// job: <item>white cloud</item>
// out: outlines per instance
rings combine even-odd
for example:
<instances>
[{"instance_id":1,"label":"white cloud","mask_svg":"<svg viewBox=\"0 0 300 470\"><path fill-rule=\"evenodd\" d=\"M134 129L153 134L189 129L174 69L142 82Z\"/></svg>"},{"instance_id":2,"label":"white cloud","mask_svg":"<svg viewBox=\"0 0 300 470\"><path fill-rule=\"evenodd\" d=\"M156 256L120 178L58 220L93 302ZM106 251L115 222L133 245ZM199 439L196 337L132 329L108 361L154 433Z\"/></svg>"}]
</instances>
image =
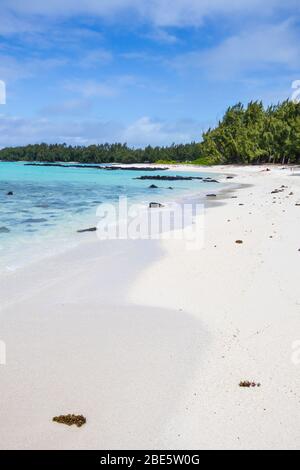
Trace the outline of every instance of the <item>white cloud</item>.
<instances>
[{"instance_id":1,"label":"white cloud","mask_svg":"<svg viewBox=\"0 0 300 470\"><path fill-rule=\"evenodd\" d=\"M98 67L100 65L104 65L108 64L113 61L113 56L111 52L105 49L101 48L99 49L92 50L84 54L84 57L79 61L79 65L86 68Z\"/></svg>"},{"instance_id":2,"label":"white cloud","mask_svg":"<svg viewBox=\"0 0 300 470\"><path fill-rule=\"evenodd\" d=\"M55 25L54 22L43 21L40 18L40 21L34 23L32 28L28 31L24 31L16 30L15 33L21 37L22 43L25 47L30 46L44 53L48 49L54 49L65 52L71 50L80 52L82 47L91 42L97 45L103 42L103 34L88 27L79 27L67 26L63 23L57 22Z\"/></svg>"},{"instance_id":3,"label":"white cloud","mask_svg":"<svg viewBox=\"0 0 300 470\"><path fill-rule=\"evenodd\" d=\"M80 95L86 100L92 98L112 98L118 95L123 91L132 87L137 88L146 88L145 80L142 81L139 77L131 74L125 74L121 75L113 75L109 77L104 81L88 80L78 80L80 79L66 81L64 84L64 89L76 95Z\"/></svg>"},{"instance_id":4,"label":"white cloud","mask_svg":"<svg viewBox=\"0 0 300 470\"><path fill-rule=\"evenodd\" d=\"M0 13L1 17L0 26L0 35L9 36L16 33L20 34L25 33L30 33L33 31L41 31L41 26L37 23L27 18L24 19L22 16L18 16L13 14L9 11L5 10L5 5L0 7Z\"/></svg>"},{"instance_id":5,"label":"white cloud","mask_svg":"<svg viewBox=\"0 0 300 470\"><path fill-rule=\"evenodd\" d=\"M179 70L184 70L191 67L198 68L205 74L212 78L218 79L239 78L244 75L261 70L268 71L274 66L285 68L292 70L299 67L300 59L300 46L297 33L291 22L287 21L277 25L269 25L261 26L256 29L246 30L237 35L229 37L216 47L200 51L196 51L178 56L170 63Z\"/></svg>"},{"instance_id":6,"label":"white cloud","mask_svg":"<svg viewBox=\"0 0 300 470\"><path fill-rule=\"evenodd\" d=\"M179 42L179 40L174 34L170 34L170 33L163 29L155 29L155 30L144 36L155 41L171 45Z\"/></svg>"},{"instance_id":7,"label":"white cloud","mask_svg":"<svg viewBox=\"0 0 300 470\"><path fill-rule=\"evenodd\" d=\"M286 0L284 3L280 0L266 0L263 2L260 0L100 0L86 0L82 3L77 0L53 0L49 1L23 0L2 0L2 10L6 9L15 13L23 15L40 15L55 18L64 18L79 15L88 15L111 19L118 21L124 14L128 16L134 15L135 20L139 18L144 21L159 26L196 26L202 24L204 18L214 15L225 15L229 16L237 14L245 16L252 14L257 16L268 15L272 15L275 9L279 9L299 8L297 0Z\"/></svg>"},{"instance_id":8,"label":"white cloud","mask_svg":"<svg viewBox=\"0 0 300 470\"><path fill-rule=\"evenodd\" d=\"M70 99L62 102L49 105L44 107L40 110L40 114L44 116L55 115L65 115L69 114L72 115L76 114L80 115L84 112L85 114L92 109L93 104L91 100L85 99Z\"/></svg>"},{"instance_id":9,"label":"white cloud","mask_svg":"<svg viewBox=\"0 0 300 470\"><path fill-rule=\"evenodd\" d=\"M200 136L200 125L194 121L190 120L181 120L174 122L168 122L160 120L155 120L145 116L135 121L124 129L122 141L128 142L138 146L143 146L148 144L155 145L163 145L170 144L174 142L179 143L189 142L195 139L199 140Z\"/></svg>"},{"instance_id":10,"label":"white cloud","mask_svg":"<svg viewBox=\"0 0 300 470\"><path fill-rule=\"evenodd\" d=\"M92 143L103 142L107 140L113 140L115 135L119 134L120 125L113 123L89 119L83 120L67 120L63 121L55 119L52 120L43 118L25 118L0 115L0 147L23 145L45 142L50 143L62 143L86 145Z\"/></svg>"},{"instance_id":11,"label":"white cloud","mask_svg":"<svg viewBox=\"0 0 300 470\"><path fill-rule=\"evenodd\" d=\"M78 80L65 83L65 89L72 92L80 95L85 98L98 97L115 97L118 93L118 89L115 87L107 83L98 82L93 80Z\"/></svg>"},{"instance_id":12,"label":"white cloud","mask_svg":"<svg viewBox=\"0 0 300 470\"><path fill-rule=\"evenodd\" d=\"M49 70L66 65L68 59L56 58L41 59L37 58L26 58L23 60L18 60L15 58L4 54L0 54L0 75L1 79L5 80L8 84L13 81L17 80L30 78L36 75Z\"/></svg>"},{"instance_id":13,"label":"white cloud","mask_svg":"<svg viewBox=\"0 0 300 470\"><path fill-rule=\"evenodd\" d=\"M50 143L60 143L65 142L68 144L85 145L109 142L126 142L131 146L162 145L168 145L174 142L178 143L187 142L199 139L199 134L200 124L192 120L166 121L157 120L147 117L143 117L127 125L119 122L110 121L106 122L95 119L74 120L76 119L62 121L55 119L52 120L43 118L24 118L2 115L0 115L0 147L24 145L29 144L45 142Z\"/></svg>"}]
</instances>

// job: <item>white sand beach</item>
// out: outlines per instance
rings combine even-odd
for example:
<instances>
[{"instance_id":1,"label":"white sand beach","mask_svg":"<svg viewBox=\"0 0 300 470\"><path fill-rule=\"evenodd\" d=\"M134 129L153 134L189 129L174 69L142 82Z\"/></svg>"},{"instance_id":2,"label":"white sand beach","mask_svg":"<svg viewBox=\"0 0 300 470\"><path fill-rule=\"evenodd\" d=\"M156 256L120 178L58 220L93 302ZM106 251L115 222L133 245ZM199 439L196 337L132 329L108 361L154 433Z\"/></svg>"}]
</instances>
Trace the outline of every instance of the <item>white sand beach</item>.
<instances>
[{"instance_id":1,"label":"white sand beach","mask_svg":"<svg viewBox=\"0 0 300 470\"><path fill-rule=\"evenodd\" d=\"M178 171L184 170L236 175L227 183L241 188L218 195L210 202L205 214L205 243L201 250L187 250L185 240L143 241L128 240L100 242L94 233L85 234L79 247L2 277L0 284L0 338L6 345L6 365L0 365L1 415L0 444L2 449L261 449L300 448L300 364L300 320L300 204L300 170L276 167L226 167L199 168L175 166ZM81 429L52 422L52 416L69 413L83 414L88 421ZM260 387L240 388L239 383L247 380L260 383ZM274 189L284 189L276 194L270 194Z\"/></svg>"}]
</instances>

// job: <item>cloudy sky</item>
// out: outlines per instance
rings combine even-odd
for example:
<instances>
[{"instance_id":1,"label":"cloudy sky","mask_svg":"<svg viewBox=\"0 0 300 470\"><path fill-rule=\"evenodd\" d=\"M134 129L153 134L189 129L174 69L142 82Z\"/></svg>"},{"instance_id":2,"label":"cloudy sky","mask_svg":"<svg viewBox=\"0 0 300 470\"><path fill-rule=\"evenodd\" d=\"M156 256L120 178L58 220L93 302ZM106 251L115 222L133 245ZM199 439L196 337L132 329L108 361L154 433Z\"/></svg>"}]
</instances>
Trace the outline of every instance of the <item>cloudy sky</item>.
<instances>
[{"instance_id":1,"label":"cloudy sky","mask_svg":"<svg viewBox=\"0 0 300 470\"><path fill-rule=\"evenodd\" d=\"M157 145L200 140L202 131L217 122L228 105L260 98L267 104L290 97L292 80L300 79L300 0L143 0L0 0L0 79L7 83L7 104L0 106L0 147L41 142L63 142L82 145L106 142L121 141L133 146Z\"/></svg>"}]
</instances>

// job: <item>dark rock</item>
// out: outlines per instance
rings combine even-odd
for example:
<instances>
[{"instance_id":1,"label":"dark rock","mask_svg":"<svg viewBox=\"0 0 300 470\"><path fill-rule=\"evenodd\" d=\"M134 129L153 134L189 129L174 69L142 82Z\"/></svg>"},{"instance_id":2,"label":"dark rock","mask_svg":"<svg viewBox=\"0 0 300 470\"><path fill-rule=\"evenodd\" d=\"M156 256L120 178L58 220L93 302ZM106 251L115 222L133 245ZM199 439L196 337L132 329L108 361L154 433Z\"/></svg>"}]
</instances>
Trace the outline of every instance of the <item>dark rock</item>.
<instances>
[{"instance_id":1,"label":"dark rock","mask_svg":"<svg viewBox=\"0 0 300 470\"><path fill-rule=\"evenodd\" d=\"M149 176L147 175L143 175L138 177L137 177L134 179L149 180L168 181L182 181L199 180L203 180L203 178L202 177L190 176L180 176L154 175Z\"/></svg>"},{"instance_id":2,"label":"dark rock","mask_svg":"<svg viewBox=\"0 0 300 470\"><path fill-rule=\"evenodd\" d=\"M160 203L154 202L150 202L149 204L149 208L160 208L165 207Z\"/></svg>"},{"instance_id":3,"label":"dark rock","mask_svg":"<svg viewBox=\"0 0 300 470\"><path fill-rule=\"evenodd\" d=\"M117 170L136 171L164 171L170 169L166 167L160 168L162 167L145 167L141 168L141 167L130 166L126 167L122 166L106 166L102 167L99 167L99 169L109 170Z\"/></svg>"},{"instance_id":4,"label":"dark rock","mask_svg":"<svg viewBox=\"0 0 300 470\"><path fill-rule=\"evenodd\" d=\"M271 194L276 194L284 191L284 189L276 189L272 191Z\"/></svg>"},{"instance_id":5,"label":"dark rock","mask_svg":"<svg viewBox=\"0 0 300 470\"><path fill-rule=\"evenodd\" d=\"M168 187L169 190L173 190L173 187Z\"/></svg>"},{"instance_id":6,"label":"dark rock","mask_svg":"<svg viewBox=\"0 0 300 470\"><path fill-rule=\"evenodd\" d=\"M97 228L95 227L91 227L93 228L82 229L77 231L77 233L93 232L97 231Z\"/></svg>"},{"instance_id":7,"label":"dark rock","mask_svg":"<svg viewBox=\"0 0 300 470\"><path fill-rule=\"evenodd\" d=\"M233 179L235 177L231 176L227 176L226 179Z\"/></svg>"},{"instance_id":8,"label":"dark rock","mask_svg":"<svg viewBox=\"0 0 300 470\"><path fill-rule=\"evenodd\" d=\"M157 189L159 188L155 185L153 184L149 186L149 189Z\"/></svg>"},{"instance_id":9,"label":"dark rock","mask_svg":"<svg viewBox=\"0 0 300 470\"><path fill-rule=\"evenodd\" d=\"M143 167L145 168L130 166L126 167L120 166L108 166L92 165L72 164L66 165L68 164L56 163L28 163L24 166L51 167L72 168L87 169L106 170L110 171L119 170L142 171L164 171L169 169L166 167L160 168L162 167Z\"/></svg>"},{"instance_id":10,"label":"dark rock","mask_svg":"<svg viewBox=\"0 0 300 470\"><path fill-rule=\"evenodd\" d=\"M13 192L11 191L10 190L7 194L7 196L13 196Z\"/></svg>"},{"instance_id":11,"label":"dark rock","mask_svg":"<svg viewBox=\"0 0 300 470\"><path fill-rule=\"evenodd\" d=\"M216 197L216 194L207 194L206 197Z\"/></svg>"},{"instance_id":12,"label":"dark rock","mask_svg":"<svg viewBox=\"0 0 300 470\"><path fill-rule=\"evenodd\" d=\"M10 231L8 228L3 226L4 227L0 227L0 234L3 233L9 233Z\"/></svg>"},{"instance_id":13,"label":"dark rock","mask_svg":"<svg viewBox=\"0 0 300 470\"><path fill-rule=\"evenodd\" d=\"M243 244L243 241L241 240L236 240L236 242L234 243L239 244Z\"/></svg>"}]
</instances>

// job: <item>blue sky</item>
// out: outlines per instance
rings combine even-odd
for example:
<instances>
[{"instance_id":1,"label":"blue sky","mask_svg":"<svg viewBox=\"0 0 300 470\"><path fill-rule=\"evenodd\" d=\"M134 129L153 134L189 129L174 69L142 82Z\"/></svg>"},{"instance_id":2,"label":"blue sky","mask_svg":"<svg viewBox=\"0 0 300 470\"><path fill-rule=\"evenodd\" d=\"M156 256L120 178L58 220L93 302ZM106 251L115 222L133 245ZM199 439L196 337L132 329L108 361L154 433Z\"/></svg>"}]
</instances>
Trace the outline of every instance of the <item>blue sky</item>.
<instances>
[{"instance_id":1,"label":"blue sky","mask_svg":"<svg viewBox=\"0 0 300 470\"><path fill-rule=\"evenodd\" d=\"M7 104L0 106L0 147L42 142L63 142L81 145L116 141L127 142L130 146L159 145L200 140L202 131L217 123L227 106L242 101L261 99L267 104L291 97L291 82L300 78L300 1L255 0L87 0L79 2L75 0L0 0L0 79L7 83Z\"/></svg>"}]
</instances>

